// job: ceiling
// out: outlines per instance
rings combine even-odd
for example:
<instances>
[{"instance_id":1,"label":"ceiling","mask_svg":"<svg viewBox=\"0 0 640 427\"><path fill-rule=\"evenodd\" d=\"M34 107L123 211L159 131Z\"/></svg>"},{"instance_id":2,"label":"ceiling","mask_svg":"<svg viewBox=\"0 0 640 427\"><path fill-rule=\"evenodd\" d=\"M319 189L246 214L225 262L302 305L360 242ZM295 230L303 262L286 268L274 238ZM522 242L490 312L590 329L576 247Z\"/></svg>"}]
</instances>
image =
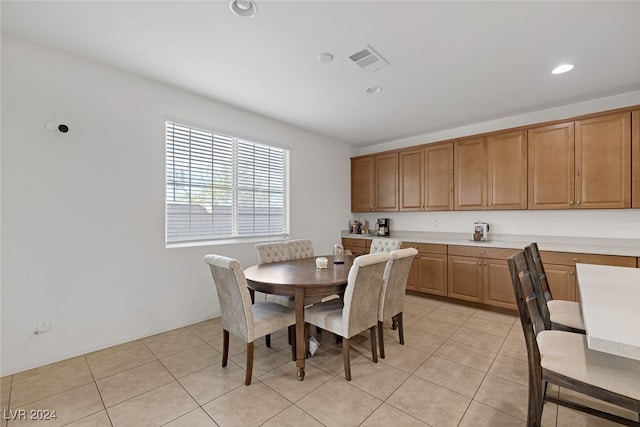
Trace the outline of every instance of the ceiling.
<instances>
[{"instance_id":1,"label":"ceiling","mask_svg":"<svg viewBox=\"0 0 640 427\"><path fill-rule=\"evenodd\" d=\"M640 89L640 1L549 2L419 1L279 1L257 0L258 12L252 19L232 15L227 1L1 1L3 31L147 77L356 146L365 146ZM347 58L369 44L391 64L387 68L367 74ZM551 69L563 62L576 64L572 72L552 76ZM334 54L333 62L323 63L317 58L323 52ZM373 96L365 92L370 86L381 86L382 92Z\"/></svg>"}]
</instances>

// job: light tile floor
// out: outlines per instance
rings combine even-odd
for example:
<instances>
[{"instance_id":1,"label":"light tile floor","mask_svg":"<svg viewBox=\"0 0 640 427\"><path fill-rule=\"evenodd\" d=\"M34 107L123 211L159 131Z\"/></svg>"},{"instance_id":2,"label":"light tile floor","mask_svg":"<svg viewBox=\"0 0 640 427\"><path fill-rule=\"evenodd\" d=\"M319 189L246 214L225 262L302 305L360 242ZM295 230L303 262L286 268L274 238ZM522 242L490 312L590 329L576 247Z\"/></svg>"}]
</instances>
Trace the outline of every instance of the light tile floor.
<instances>
[{"instance_id":1,"label":"light tile floor","mask_svg":"<svg viewBox=\"0 0 640 427\"><path fill-rule=\"evenodd\" d=\"M524 426L526 417L527 389L526 353L520 323L512 316L408 294L405 303L405 346L398 345L397 332L385 327L386 358L372 364L368 332L352 339L352 382L344 381L341 347L334 345L331 333L319 334L320 348L307 362L306 379L299 383L284 331L272 337L272 348L266 348L262 339L256 343L252 386L244 387L245 345L232 337L228 367L221 368L222 331L219 318L175 330L6 377L1 379L1 427L34 426L49 427L67 425L78 427L165 426L175 427L248 426ZM606 426L612 423L551 404L545 404L543 426ZM51 421L17 420L23 409L29 419L32 410L55 411L57 418Z\"/></svg>"}]
</instances>

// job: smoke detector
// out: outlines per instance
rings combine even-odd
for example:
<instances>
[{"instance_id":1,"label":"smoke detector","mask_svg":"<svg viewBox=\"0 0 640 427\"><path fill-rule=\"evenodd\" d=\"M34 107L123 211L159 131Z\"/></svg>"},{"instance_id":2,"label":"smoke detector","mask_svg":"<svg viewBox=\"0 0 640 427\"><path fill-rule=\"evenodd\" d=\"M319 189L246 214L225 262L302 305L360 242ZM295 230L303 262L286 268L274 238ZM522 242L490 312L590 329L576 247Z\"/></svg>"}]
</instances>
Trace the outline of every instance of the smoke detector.
<instances>
[{"instance_id":1,"label":"smoke detector","mask_svg":"<svg viewBox=\"0 0 640 427\"><path fill-rule=\"evenodd\" d=\"M349 59L362 70L366 73L372 73L386 67L390 65L388 61L387 61L370 46L368 45L364 48L355 53L349 56Z\"/></svg>"}]
</instances>

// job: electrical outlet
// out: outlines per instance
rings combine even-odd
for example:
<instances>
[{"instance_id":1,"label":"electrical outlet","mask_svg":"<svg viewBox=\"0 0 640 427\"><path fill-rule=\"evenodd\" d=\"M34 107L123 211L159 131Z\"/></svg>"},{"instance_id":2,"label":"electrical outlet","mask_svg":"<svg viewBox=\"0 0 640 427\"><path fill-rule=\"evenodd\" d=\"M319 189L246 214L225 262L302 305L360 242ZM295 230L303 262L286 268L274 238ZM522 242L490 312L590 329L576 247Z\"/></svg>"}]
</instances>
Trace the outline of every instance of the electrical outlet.
<instances>
[{"instance_id":1,"label":"electrical outlet","mask_svg":"<svg viewBox=\"0 0 640 427\"><path fill-rule=\"evenodd\" d=\"M432 219L432 224L435 228L438 224L438 220L436 219Z\"/></svg>"},{"instance_id":2,"label":"electrical outlet","mask_svg":"<svg viewBox=\"0 0 640 427\"><path fill-rule=\"evenodd\" d=\"M51 319L47 317L48 318L44 318L44 317L37 320L35 334L42 334L51 332Z\"/></svg>"}]
</instances>

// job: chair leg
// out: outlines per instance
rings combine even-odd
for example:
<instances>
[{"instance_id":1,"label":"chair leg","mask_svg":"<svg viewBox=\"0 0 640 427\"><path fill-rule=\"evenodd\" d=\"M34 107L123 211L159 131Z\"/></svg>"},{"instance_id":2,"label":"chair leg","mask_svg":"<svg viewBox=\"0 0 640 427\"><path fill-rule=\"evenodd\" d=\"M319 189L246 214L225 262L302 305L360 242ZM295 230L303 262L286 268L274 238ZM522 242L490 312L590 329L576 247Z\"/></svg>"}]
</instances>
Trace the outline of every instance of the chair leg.
<instances>
[{"instance_id":1,"label":"chair leg","mask_svg":"<svg viewBox=\"0 0 640 427\"><path fill-rule=\"evenodd\" d=\"M403 313L401 312L396 315L396 320L398 327L399 339L400 345L404 345L403 317Z\"/></svg>"},{"instance_id":2,"label":"chair leg","mask_svg":"<svg viewBox=\"0 0 640 427\"><path fill-rule=\"evenodd\" d=\"M292 356L292 361L296 361L296 342L295 325L292 325L288 327L288 333L290 341L289 343L291 348Z\"/></svg>"},{"instance_id":3,"label":"chair leg","mask_svg":"<svg viewBox=\"0 0 640 427\"><path fill-rule=\"evenodd\" d=\"M252 370L253 366L254 352L254 346L253 342L249 342L251 343L247 343L247 351L246 372L245 385L247 386L251 384Z\"/></svg>"},{"instance_id":4,"label":"chair leg","mask_svg":"<svg viewBox=\"0 0 640 427\"><path fill-rule=\"evenodd\" d=\"M268 334L265 336L265 340L266 346L267 348L271 348L271 336L272 335Z\"/></svg>"},{"instance_id":5,"label":"chair leg","mask_svg":"<svg viewBox=\"0 0 640 427\"><path fill-rule=\"evenodd\" d=\"M377 333L376 328L377 330L377 325L375 325L370 328L370 339L371 343L372 359L374 363L378 363L377 347L376 338Z\"/></svg>"},{"instance_id":6,"label":"chair leg","mask_svg":"<svg viewBox=\"0 0 640 427\"><path fill-rule=\"evenodd\" d=\"M227 367L229 348L229 333L227 330L223 330L223 348L222 363L222 367Z\"/></svg>"},{"instance_id":7,"label":"chair leg","mask_svg":"<svg viewBox=\"0 0 640 427\"><path fill-rule=\"evenodd\" d=\"M343 349L343 360L344 366L345 378L347 381L351 381L350 360L350 339L346 338L343 337L342 345Z\"/></svg>"},{"instance_id":8,"label":"chair leg","mask_svg":"<svg viewBox=\"0 0 640 427\"><path fill-rule=\"evenodd\" d=\"M383 360L385 357L384 341L383 330L383 323L382 321L378 321L378 338L379 344L380 356Z\"/></svg>"}]
</instances>

